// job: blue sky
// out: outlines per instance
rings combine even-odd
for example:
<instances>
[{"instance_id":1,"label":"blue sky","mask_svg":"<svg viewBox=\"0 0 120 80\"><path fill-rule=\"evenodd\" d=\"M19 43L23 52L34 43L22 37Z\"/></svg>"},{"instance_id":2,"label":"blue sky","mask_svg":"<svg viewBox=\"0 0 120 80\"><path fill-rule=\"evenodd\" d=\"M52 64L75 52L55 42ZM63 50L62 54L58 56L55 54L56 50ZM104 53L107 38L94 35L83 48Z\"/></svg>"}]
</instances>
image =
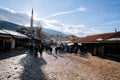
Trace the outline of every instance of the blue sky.
<instances>
[{"instance_id":1,"label":"blue sky","mask_svg":"<svg viewBox=\"0 0 120 80\"><path fill-rule=\"evenodd\" d=\"M116 29L115 28L119 31L120 31L120 0L0 0L0 7L9 9L19 13L25 13L30 14L31 9L34 8L34 18L38 20L42 20L44 23L43 28L44 26L48 28L53 29L60 31L65 30L62 32L67 33L75 34L79 36L85 35L108 32L112 32Z\"/></svg>"}]
</instances>

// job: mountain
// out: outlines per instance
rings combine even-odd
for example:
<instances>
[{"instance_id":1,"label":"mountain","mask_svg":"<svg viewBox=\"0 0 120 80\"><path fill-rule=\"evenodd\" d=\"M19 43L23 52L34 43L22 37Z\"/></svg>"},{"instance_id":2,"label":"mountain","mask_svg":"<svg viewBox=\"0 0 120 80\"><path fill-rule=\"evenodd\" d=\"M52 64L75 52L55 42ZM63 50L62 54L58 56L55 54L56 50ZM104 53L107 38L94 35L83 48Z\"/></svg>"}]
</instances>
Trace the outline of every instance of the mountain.
<instances>
[{"instance_id":1,"label":"mountain","mask_svg":"<svg viewBox=\"0 0 120 80\"><path fill-rule=\"evenodd\" d=\"M44 28L42 28L43 32L47 34L52 34L55 35L53 34L58 35L66 35L63 33L55 30Z\"/></svg>"},{"instance_id":2,"label":"mountain","mask_svg":"<svg viewBox=\"0 0 120 80\"><path fill-rule=\"evenodd\" d=\"M22 28L27 28L27 27L16 24L9 22L0 20L0 28L11 30L16 30ZM42 30L45 34L54 35L66 35L63 33L55 30L44 28L42 28Z\"/></svg>"},{"instance_id":3,"label":"mountain","mask_svg":"<svg viewBox=\"0 0 120 80\"><path fill-rule=\"evenodd\" d=\"M0 28L11 30L16 30L22 28L24 28L24 26L19 25L9 22L5 21L1 21L0 19Z\"/></svg>"}]
</instances>

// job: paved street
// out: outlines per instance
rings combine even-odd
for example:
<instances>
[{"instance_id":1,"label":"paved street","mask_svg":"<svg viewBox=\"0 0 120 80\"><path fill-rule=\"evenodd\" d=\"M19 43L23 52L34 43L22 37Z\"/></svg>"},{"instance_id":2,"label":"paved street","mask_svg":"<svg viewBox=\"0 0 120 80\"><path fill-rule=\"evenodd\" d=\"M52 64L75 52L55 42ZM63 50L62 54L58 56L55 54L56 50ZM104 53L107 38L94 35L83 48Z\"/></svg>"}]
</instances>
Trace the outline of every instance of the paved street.
<instances>
[{"instance_id":1,"label":"paved street","mask_svg":"<svg viewBox=\"0 0 120 80\"><path fill-rule=\"evenodd\" d=\"M85 56L76 55L72 54L67 54L69 53L55 55L53 51L53 53L52 55L48 54L45 52L43 53L43 57L37 56L39 57L35 57L32 55L30 55L28 50L15 50L13 51L7 52L1 55L0 56L0 80L119 80L120 78L120 62L111 61L109 60L103 59L89 55L87 57Z\"/></svg>"}]
</instances>

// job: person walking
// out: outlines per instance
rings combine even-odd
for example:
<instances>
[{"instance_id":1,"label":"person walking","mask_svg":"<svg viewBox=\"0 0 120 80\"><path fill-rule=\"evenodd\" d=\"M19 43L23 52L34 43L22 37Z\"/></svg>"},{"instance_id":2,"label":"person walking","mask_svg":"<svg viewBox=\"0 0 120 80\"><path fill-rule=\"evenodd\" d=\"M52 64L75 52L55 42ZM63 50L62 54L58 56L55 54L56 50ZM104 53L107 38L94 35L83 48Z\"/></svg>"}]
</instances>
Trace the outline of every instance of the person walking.
<instances>
[{"instance_id":1,"label":"person walking","mask_svg":"<svg viewBox=\"0 0 120 80\"><path fill-rule=\"evenodd\" d=\"M42 43L39 44L39 49L40 57L42 57L43 50L44 48Z\"/></svg>"},{"instance_id":2,"label":"person walking","mask_svg":"<svg viewBox=\"0 0 120 80\"><path fill-rule=\"evenodd\" d=\"M36 58L38 55L38 47L39 46L35 45L35 51L34 54Z\"/></svg>"}]
</instances>

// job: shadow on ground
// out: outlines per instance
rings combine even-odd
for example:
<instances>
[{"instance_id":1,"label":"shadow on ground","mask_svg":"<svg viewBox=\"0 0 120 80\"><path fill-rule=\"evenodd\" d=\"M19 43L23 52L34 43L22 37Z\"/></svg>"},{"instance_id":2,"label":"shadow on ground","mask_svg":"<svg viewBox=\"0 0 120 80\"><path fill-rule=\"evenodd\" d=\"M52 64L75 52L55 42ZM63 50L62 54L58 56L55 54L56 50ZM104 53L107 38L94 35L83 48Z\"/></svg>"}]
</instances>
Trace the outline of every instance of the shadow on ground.
<instances>
[{"instance_id":1,"label":"shadow on ground","mask_svg":"<svg viewBox=\"0 0 120 80\"><path fill-rule=\"evenodd\" d=\"M30 54L27 55L23 58L21 59L20 63L24 68L23 73L22 73L20 78L22 79L20 80L47 80L47 77L45 76L45 72L44 74L42 67L43 69L46 64L47 64L45 60L43 59L45 58L35 57L32 55L28 55Z\"/></svg>"},{"instance_id":2,"label":"shadow on ground","mask_svg":"<svg viewBox=\"0 0 120 80\"><path fill-rule=\"evenodd\" d=\"M15 50L12 50L4 52L1 52L0 55L0 60L12 57L20 55L26 53L26 51L29 51L26 49L19 49Z\"/></svg>"}]
</instances>

